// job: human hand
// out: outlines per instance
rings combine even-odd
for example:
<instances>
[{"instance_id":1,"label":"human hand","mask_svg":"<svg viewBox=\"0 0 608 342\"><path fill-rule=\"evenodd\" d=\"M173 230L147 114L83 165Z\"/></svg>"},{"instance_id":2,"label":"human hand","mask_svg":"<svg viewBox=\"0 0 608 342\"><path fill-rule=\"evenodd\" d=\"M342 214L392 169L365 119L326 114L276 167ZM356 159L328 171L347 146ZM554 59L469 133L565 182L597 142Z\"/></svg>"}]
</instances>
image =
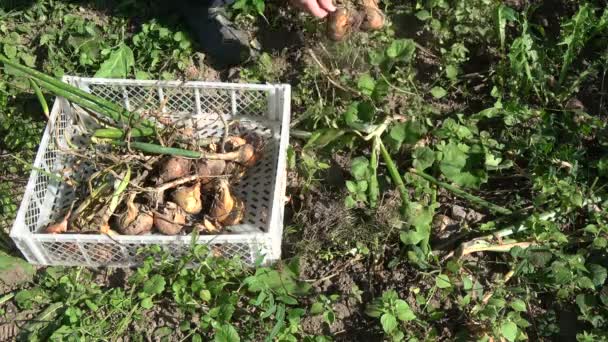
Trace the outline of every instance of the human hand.
<instances>
[{"instance_id":1,"label":"human hand","mask_svg":"<svg viewBox=\"0 0 608 342\"><path fill-rule=\"evenodd\" d=\"M336 8L333 3L333 0L292 0L293 5L310 13L315 16L319 18L323 18L327 16L331 12L335 12Z\"/></svg>"}]
</instances>

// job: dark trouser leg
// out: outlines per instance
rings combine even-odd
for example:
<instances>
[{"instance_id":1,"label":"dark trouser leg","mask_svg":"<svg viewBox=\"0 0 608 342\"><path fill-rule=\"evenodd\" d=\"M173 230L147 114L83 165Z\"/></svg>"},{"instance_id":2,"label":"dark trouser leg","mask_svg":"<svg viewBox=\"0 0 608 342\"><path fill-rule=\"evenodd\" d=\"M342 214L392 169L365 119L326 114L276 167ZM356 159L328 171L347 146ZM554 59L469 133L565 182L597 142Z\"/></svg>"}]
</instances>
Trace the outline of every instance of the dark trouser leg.
<instances>
[{"instance_id":1,"label":"dark trouser leg","mask_svg":"<svg viewBox=\"0 0 608 342\"><path fill-rule=\"evenodd\" d=\"M207 7L221 7L233 4L236 1L234 0L200 0L200 3ZM196 0L190 0L193 1L198 1Z\"/></svg>"},{"instance_id":2,"label":"dark trouser leg","mask_svg":"<svg viewBox=\"0 0 608 342\"><path fill-rule=\"evenodd\" d=\"M197 40L203 52L209 57L213 65L219 68L237 65L245 61L249 55L249 47L247 34L235 28L226 16L223 7L233 4L235 0L178 0L180 12L186 20L191 30L192 34Z\"/></svg>"}]
</instances>

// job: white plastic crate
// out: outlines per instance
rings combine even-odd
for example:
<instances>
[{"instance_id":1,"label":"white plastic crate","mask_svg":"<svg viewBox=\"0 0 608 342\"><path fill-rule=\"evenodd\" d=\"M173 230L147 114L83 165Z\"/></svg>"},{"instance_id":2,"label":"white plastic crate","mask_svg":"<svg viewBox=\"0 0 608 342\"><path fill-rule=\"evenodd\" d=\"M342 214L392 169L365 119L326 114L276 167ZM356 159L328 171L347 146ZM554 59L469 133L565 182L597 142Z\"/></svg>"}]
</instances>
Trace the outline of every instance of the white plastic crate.
<instances>
[{"instance_id":1,"label":"white plastic crate","mask_svg":"<svg viewBox=\"0 0 608 342\"><path fill-rule=\"evenodd\" d=\"M261 255L265 255L265 262L270 263L280 258L286 176L286 150L288 145L290 112L290 85L266 85L201 82L155 81L84 78L67 76L64 81L94 94L123 105L130 111L160 110L168 117L194 129L199 139L223 135L224 126L219 114L229 121L238 119L240 131L254 131L267 139L263 157L234 188L236 194L246 201L246 214L242 224L228 228L220 235L200 235L197 243L209 245L212 252L227 257L240 256L250 265ZM41 232L47 225L60 219L75 198L75 190L53 177L49 177L49 173L58 173L76 162L75 157L60 151L67 148L66 136L76 145L86 143L85 126L90 124L86 114L61 97L53 105L51 116L40 145L21 205L10 235L30 263L49 265L124 266L133 266L141 263L143 257L136 255L140 247L157 244L177 256L187 251L191 242L191 235L174 236L153 235L131 236L123 235L112 237L96 234L46 234Z\"/></svg>"}]
</instances>

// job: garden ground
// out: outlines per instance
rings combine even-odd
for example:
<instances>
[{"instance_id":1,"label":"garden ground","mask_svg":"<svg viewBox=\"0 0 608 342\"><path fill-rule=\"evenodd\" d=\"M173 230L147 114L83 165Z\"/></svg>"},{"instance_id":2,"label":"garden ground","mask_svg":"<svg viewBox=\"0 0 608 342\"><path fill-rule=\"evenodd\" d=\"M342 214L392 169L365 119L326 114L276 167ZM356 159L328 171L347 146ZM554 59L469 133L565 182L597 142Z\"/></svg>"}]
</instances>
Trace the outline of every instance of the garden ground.
<instances>
[{"instance_id":1,"label":"garden ground","mask_svg":"<svg viewBox=\"0 0 608 342\"><path fill-rule=\"evenodd\" d=\"M0 262L2 287L0 336L8 340L154 340L279 341L474 340L565 340L596 341L608 339L607 235L608 231L608 122L605 75L608 67L608 11L602 1L382 1L389 25L377 33L356 33L338 44L325 39L324 25L284 7L281 1L240 0L232 11L237 23L248 31L260 54L242 66L228 70L213 70L178 19L160 6L139 0L87 1L41 0L0 7L0 54L57 77L64 74L149 79L199 79L238 82L290 83L293 87L291 144L288 154L288 185L282 262L270 268L249 269L236 260L213 259L201 245L182 259L172 260L159 249L142 267L131 270L50 267L35 269L15 260L19 253L7 236L45 121L29 83L0 68L0 224L4 229ZM200 267L183 268L194 259ZM110 68L106 60L122 61Z\"/></svg>"}]
</instances>

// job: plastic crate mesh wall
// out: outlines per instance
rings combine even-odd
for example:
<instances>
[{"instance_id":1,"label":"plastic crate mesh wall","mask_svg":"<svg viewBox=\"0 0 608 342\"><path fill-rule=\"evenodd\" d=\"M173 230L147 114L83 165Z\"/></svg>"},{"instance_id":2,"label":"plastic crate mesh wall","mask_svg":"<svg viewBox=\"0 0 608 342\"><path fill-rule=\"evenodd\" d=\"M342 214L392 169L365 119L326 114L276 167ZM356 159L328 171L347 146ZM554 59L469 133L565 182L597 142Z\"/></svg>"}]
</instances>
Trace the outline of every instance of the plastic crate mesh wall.
<instances>
[{"instance_id":1,"label":"plastic crate mesh wall","mask_svg":"<svg viewBox=\"0 0 608 342\"><path fill-rule=\"evenodd\" d=\"M240 256L250 264L262 253L268 253L273 240L282 236L270 236L271 213L277 187L277 166L279 155L282 112L274 113L271 107L274 100L270 89L216 88L207 88L203 86L159 86L160 83L142 85L123 81L119 84L113 84L107 80L100 84L75 78L70 80L75 84L94 94L122 105L130 110L145 114L153 112L172 119L182 125L193 128L195 139L223 136L225 126L219 115L237 124L230 127L231 133L255 132L265 138L266 143L263 157L234 188L235 194L246 202L246 213L242 224L228 228L226 234L231 235L230 239L223 239L223 235L200 237L198 243L208 243L213 254L227 257ZM190 244L190 237L146 236L144 240L134 236L119 236L114 239L99 235L66 234L52 235L39 233L45 226L62 218L73 202L86 195L87 190L86 181L81 182L79 187L73 188L49 174L66 174L76 180L86 180L95 170L87 163L72 155L61 151L68 147L66 137L75 145L83 145L89 142L85 132L90 132L92 121L87 113L63 99L58 99L41 145L20 211L25 211L19 223L19 216L11 234L16 243L31 262L59 265L114 265L119 266L136 265L142 261L136 250L146 245L159 244L175 256L187 252ZM45 260L35 253L37 248ZM23 227L17 227L20 222Z\"/></svg>"}]
</instances>

